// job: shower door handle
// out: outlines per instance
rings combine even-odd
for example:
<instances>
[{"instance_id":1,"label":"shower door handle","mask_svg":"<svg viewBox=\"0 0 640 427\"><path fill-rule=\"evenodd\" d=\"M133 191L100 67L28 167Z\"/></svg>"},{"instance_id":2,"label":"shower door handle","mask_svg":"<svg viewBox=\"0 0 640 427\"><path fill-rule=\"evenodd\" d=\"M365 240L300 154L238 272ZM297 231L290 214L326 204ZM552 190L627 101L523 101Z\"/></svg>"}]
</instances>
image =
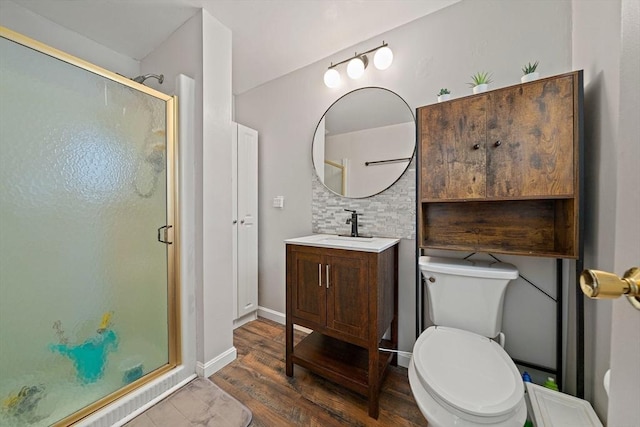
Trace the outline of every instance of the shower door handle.
<instances>
[{"instance_id":1,"label":"shower door handle","mask_svg":"<svg viewBox=\"0 0 640 427\"><path fill-rule=\"evenodd\" d=\"M158 228L157 233L158 231L157 237L158 241L165 244L172 244L173 242L168 241L168 230L173 227L171 226L173 225L166 225ZM161 234L165 234L164 235L162 239ZM162 230L164 230L164 233L162 233Z\"/></svg>"}]
</instances>

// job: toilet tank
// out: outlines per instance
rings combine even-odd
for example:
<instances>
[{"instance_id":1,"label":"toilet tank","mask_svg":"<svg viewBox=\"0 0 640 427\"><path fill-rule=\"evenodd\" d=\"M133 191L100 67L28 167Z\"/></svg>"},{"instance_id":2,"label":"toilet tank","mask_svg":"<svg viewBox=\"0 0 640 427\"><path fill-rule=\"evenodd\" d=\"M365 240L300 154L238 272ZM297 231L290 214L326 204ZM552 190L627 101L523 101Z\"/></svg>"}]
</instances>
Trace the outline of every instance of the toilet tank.
<instances>
[{"instance_id":1,"label":"toilet tank","mask_svg":"<svg viewBox=\"0 0 640 427\"><path fill-rule=\"evenodd\" d=\"M430 319L435 325L452 327L469 331L491 338L496 337L501 331L504 296L508 282L518 277L518 270L511 264L497 262L465 260L440 257L423 256L419 257L419 266L426 283Z\"/></svg>"}]
</instances>

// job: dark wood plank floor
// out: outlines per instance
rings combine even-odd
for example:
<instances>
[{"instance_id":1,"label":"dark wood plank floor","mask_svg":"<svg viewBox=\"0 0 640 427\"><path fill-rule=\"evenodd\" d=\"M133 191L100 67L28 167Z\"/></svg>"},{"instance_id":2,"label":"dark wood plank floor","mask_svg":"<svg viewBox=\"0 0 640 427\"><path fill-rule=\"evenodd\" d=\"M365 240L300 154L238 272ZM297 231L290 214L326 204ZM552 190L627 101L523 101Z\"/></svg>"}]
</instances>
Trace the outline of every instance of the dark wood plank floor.
<instances>
[{"instance_id":1,"label":"dark wood plank floor","mask_svg":"<svg viewBox=\"0 0 640 427\"><path fill-rule=\"evenodd\" d=\"M427 425L414 400L409 386L406 369L401 367L391 367L383 384L380 396L380 413L378 421L367 416L368 405L365 398L318 376L298 366L294 366L294 378L285 376L285 336L284 325L260 318L234 330L234 344L238 352L238 359L209 377L212 381L248 407L253 413L252 427L311 426L325 427L340 426L423 426ZM305 336L302 332L296 331L296 343Z\"/></svg>"}]
</instances>

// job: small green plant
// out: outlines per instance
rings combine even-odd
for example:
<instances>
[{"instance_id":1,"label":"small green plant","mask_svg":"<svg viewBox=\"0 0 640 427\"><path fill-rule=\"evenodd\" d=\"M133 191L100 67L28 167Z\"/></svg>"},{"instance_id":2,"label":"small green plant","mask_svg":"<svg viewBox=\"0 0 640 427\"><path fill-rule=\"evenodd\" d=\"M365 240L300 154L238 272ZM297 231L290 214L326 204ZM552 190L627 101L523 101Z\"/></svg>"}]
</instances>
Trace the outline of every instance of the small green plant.
<instances>
[{"instance_id":1,"label":"small green plant","mask_svg":"<svg viewBox=\"0 0 640 427\"><path fill-rule=\"evenodd\" d=\"M438 96L447 95L445 94L450 94L451 92L446 88L442 88L437 95Z\"/></svg>"},{"instance_id":2,"label":"small green plant","mask_svg":"<svg viewBox=\"0 0 640 427\"><path fill-rule=\"evenodd\" d=\"M490 73L486 72L477 72L477 73L471 76L472 81L467 84L471 87L474 87L483 84L488 84L492 82L491 75Z\"/></svg>"},{"instance_id":3,"label":"small green plant","mask_svg":"<svg viewBox=\"0 0 640 427\"><path fill-rule=\"evenodd\" d=\"M538 65L538 61L537 61L533 63L534 64L529 63L525 66L522 69L524 75L526 75L532 73L536 71Z\"/></svg>"}]
</instances>

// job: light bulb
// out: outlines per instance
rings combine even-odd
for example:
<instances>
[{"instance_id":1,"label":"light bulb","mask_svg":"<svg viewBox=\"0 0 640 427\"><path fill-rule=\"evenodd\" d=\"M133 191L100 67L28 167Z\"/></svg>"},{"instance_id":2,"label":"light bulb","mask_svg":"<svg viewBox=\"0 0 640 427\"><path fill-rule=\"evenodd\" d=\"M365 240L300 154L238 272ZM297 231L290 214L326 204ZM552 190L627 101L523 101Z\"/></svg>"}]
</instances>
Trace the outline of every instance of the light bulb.
<instances>
[{"instance_id":1,"label":"light bulb","mask_svg":"<svg viewBox=\"0 0 640 427\"><path fill-rule=\"evenodd\" d=\"M361 57L357 57L348 62L347 68L347 72L348 76L352 79L357 79L361 77L364 73L365 68L365 64Z\"/></svg>"},{"instance_id":2,"label":"light bulb","mask_svg":"<svg viewBox=\"0 0 640 427\"><path fill-rule=\"evenodd\" d=\"M324 77L324 82L327 87L332 88L339 86L341 78L339 73L336 69L332 68L330 68L325 72Z\"/></svg>"},{"instance_id":3,"label":"light bulb","mask_svg":"<svg viewBox=\"0 0 640 427\"><path fill-rule=\"evenodd\" d=\"M374 64L376 68L380 70L384 70L388 68L392 64L393 58L393 53L389 47L385 46L377 50L374 56Z\"/></svg>"}]
</instances>

